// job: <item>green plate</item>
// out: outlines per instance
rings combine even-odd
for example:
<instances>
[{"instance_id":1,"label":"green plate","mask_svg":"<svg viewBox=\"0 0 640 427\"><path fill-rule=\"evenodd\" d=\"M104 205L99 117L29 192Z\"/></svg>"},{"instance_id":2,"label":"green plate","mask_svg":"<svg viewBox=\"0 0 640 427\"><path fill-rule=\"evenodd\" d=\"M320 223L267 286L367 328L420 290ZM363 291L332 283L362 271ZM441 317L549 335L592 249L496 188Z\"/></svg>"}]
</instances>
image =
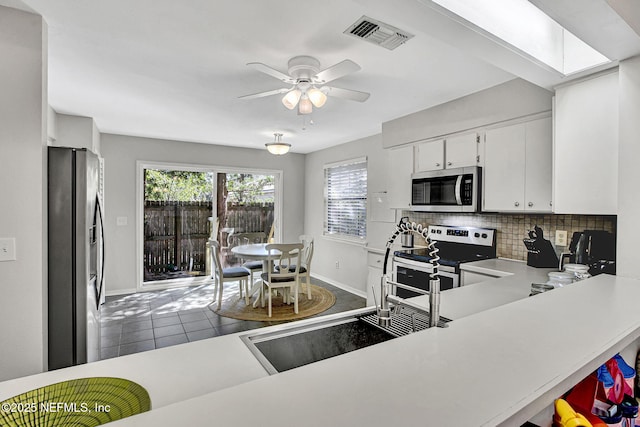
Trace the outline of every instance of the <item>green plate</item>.
<instances>
[{"instance_id":1,"label":"green plate","mask_svg":"<svg viewBox=\"0 0 640 427\"><path fill-rule=\"evenodd\" d=\"M15 427L88 427L100 425L151 410L151 402L147 391L137 383L122 378L102 377L93 377L70 380L53 384L29 391L6 400L0 403L0 426Z\"/></svg>"}]
</instances>

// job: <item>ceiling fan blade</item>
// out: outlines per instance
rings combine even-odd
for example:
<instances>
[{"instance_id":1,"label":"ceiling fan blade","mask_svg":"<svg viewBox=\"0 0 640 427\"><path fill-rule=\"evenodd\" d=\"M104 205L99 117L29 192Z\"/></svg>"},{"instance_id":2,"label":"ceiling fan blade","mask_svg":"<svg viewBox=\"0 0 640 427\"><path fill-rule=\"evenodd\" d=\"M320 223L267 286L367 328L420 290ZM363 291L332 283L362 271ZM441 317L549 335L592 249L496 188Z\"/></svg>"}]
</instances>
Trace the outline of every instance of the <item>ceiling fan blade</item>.
<instances>
[{"instance_id":1,"label":"ceiling fan blade","mask_svg":"<svg viewBox=\"0 0 640 427\"><path fill-rule=\"evenodd\" d=\"M359 65L352 61L347 59L326 69L321 71L314 76L314 81L319 84L326 83L344 76L351 73L355 72L361 69Z\"/></svg>"},{"instance_id":2,"label":"ceiling fan blade","mask_svg":"<svg viewBox=\"0 0 640 427\"><path fill-rule=\"evenodd\" d=\"M252 99L270 96L285 93L290 91L292 89L288 88L282 88L274 90L251 94L238 97L240 99Z\"/></svg>"},{"instance_id":3,"label":"ceiling fan blade","mask_svg":"<svg viewBox=\"0 0 640 427\"><path fill-rule=\"evenodd\" d=\"M273 77L286 83L293 84L296 82L293 78L281 72L262 63L256 62L247 63L247 65L257 70Z\"/></svg>"},{"instance_id":4,"label":"ceiling fan blade","mask_svg":"<svg viewBox=\"0 0 640 427\"><path fill-rule=\"evenodd\" d=\"M320 90L324 92L329 96L341 98L355 101L360 102L364 102L369 98L370 94L368 93L354 90L338 88L335 87L323 86Z\"/></svg>"}]
</instances>

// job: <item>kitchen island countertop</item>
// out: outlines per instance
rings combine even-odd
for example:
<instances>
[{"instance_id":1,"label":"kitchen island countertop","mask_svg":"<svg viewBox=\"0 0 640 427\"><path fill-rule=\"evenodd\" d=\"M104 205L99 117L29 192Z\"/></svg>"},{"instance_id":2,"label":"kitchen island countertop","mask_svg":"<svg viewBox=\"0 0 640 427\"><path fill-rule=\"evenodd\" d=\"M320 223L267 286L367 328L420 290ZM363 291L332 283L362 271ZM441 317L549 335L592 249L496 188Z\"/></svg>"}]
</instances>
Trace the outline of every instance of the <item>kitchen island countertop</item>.
<instances>
[{"instance_id":1,"label":"kitchen island countertop","mask_svg":"<svg viewBox=\"0 0 640 427\"><path fill-rule=\"evenodd\" d=\"M29 390L65 380L88 377L105 376L126 378L142 385L149 393L154 409L170 404L260 378L269 376L262 366L238 337L234 334L153 350L42 373L6 381L0 383L0 401L4 400Z\"/></svg>"},{"instance_id":2,"label":"kitchen island countertop","mask_svg":"<svg viewBox=\"0 0 640 427\"><path fill-rule=\"evenodd\" d=\"M309 426L386 426L390 425L477 426L518 426L549 406L554 400L616 353L636 343L640 335L640 317L636 313L636 302L640 297L640 281L601 275L588 280L461 318L450 323L448 328L433 328L330 359L167 406L150 412L116 422L113 426L174 426L188 421L189 425L280 426L289 422Z\"/></svg>"},{"instance_id":3,"label":"kitchen island countertop","mask_svg":"<svg viewBox=\"0 0 640 427\"><path fill-rule=\"evenodd\" d=\"M121 376L138 382L150 391L154 410L111 424L117 426L224 425L281 425L289 420L305 426L347 425L366 425L375 426L404 424L431 425L519 425L548 406L556 398L617 352L636 343L640 334L640 317L636 315L635 301L640 300L640 281L603 275L527 299L531 282L545 276L548 270L528 268L526 264L503 260L488 260L469 264L471 268L495 270L509 275L445 292L442 296L442 315L456 319L445 329L433 328L272 376L267 375L236 334L123 357L0 383L0 399L46 384L70 378L95 375Z\"/></svg>"}]
</instances>

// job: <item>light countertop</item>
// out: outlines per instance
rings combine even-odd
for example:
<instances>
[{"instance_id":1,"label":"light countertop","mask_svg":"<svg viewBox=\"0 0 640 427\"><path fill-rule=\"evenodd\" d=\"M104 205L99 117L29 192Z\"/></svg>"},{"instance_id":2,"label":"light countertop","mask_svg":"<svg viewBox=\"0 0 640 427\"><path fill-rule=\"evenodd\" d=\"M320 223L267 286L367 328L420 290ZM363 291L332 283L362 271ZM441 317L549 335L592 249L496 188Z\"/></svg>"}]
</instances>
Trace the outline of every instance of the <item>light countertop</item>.
<instances>
[{"instance_id":1,"label":"light countertop","mask_svg":"<svg viewBox=\"0 0 640 427\"><path fill-rule=\"evenodd\" d=\"M461 264L461 270L496 276L500 278L472 284L441 293L441 301L440 312L442 316L452 319L458 319L496 307L526 298L530 295L531 283L545 283L548 279L548 273L554 269L548 268L536 268L528 267L525 262L501 259L491 259ZM421 296L422 303L428 306L428 296Z\"/></svg>"},{"instance_id":2,"label":"light countertop","mask_svg":"<svg viewBox=\"0 0 640 427\"><path fill-rule=\"evenodd\" d=\"M70 379L97 376L122 377L138 383L147 389L154 409L173 403L263 377L268 376L266 372L248 349L235 334L139 353L76 366L6 381L0 383L0 401L38 387Z\"/></svg>"},{"instance_id":3,"label":"light countertop","mask_svg":"<svg viewBox=\"0 0 640 427\"><path fill-rule=\"evenodd\" d=\"M640 293L640 281L602 275L566 287L484 311L454 321L445 329L434 328L303 367L174 404L114 423L119 426L145 426L204 425L281 426L290 422L307 426L386 426L390 425L477 426L518 426L548 406L551 402L617 352L635 342L640 335L640 318L635 313Z\"/></svg>"},{"instance_id":4,"label":"light countertop","mask_svg":"<svg viewBox=\"0 0 640 427\"><path fill-rule=\"evenodd\" d=\"M138 382L149 390L154 410L116 422L113 426L234 425L282 426L290 420L304 426L351 425L383 426L403 424L444 426L473 425L521 425L618 351L637 342L640 332L640 317L636 315L636 301L640 299L640 281L603 275L529 298L530 284L541 280L550 269L531 269L524 264L505 260L489 260L467 264L470 268L498 271L508 275L442 293L441 315L455 319L444 329L430 329L272 376L267 375L236 334L123 357L0 383L0 400L35 387L66 379L98 375L121 376Z\"/></svg>"}]
</instances>

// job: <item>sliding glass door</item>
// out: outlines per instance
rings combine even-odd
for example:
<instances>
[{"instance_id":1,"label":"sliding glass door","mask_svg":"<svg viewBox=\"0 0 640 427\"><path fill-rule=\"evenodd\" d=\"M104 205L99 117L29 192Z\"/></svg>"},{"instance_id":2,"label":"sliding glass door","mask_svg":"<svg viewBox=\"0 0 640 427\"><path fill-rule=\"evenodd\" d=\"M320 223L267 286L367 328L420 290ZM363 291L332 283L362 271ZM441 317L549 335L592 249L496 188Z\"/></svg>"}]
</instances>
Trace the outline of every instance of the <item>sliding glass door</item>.
<instances>
[{"instance_id":1,"label":"sliding glass door","mask_svg":"<svg viewBox=\"0 0 640 427\"><path fill-rule=\"evenodd\" d=\"M207 275L207 242L210 237L213 202L213 173L192 171L144 169L144 253L143 266L145 283L172 279L191 278Z\"/></svg>"},{"instance_id":2,"label":"sliding glass door","mask_svg":"<svg viewBox=\"0 0 640 427\"><path fill-rule=\"evenodd\" d=\"M239 264L240 260L233 256L230 250L236 242L233 237L241 233L263 233L265 238L272 234L280 202L280 171L272 172L215 168L210 169L166 164L139 164L139 173L143 190L140 202L140 223L142 229L140 247L141 262L140 266L141 288L194 284L209 280L212 266L209 239L219 240L223 251L222 261L225 267Z\"/></svg>"}]
</instances>

